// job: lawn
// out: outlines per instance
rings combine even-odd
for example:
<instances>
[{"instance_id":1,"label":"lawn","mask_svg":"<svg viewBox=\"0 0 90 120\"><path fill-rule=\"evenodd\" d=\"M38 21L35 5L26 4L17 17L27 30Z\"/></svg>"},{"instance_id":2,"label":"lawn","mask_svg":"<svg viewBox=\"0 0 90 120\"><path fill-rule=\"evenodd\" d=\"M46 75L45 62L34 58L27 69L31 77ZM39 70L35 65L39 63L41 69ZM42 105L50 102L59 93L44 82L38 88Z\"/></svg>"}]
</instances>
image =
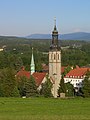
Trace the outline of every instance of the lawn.
<instances>
[{"instance_id":1,"label":"lawn","mask_svg":"<svg viewBox=\"0 0 90 120\"><path fill-rule=\"evenodd\" d=\"M44 98L0 98L0 120L90 120L90 99L83 98L67 99L62 99Z\"/></svg>"}]
</instances>

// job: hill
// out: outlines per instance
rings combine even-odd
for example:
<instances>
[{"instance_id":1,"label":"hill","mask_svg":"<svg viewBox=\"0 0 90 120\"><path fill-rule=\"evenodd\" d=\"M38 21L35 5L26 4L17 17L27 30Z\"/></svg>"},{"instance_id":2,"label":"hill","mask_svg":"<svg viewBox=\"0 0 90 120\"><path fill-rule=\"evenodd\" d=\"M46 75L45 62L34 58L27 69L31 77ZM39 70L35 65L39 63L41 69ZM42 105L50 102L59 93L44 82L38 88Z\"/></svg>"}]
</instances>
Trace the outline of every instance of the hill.
<instances>
[{"instance_id":1,"label":"hill","mask_svg":"<svg viewBox=\"0 0 90 120\"><path fill-rule=\"evenodd\" d=\"M83 40L90 41L90 33L82 32L75 32L75 33L61 34L59 34L59 39L64 40ZM51 39L52 38L51 34L32 34L30 35L25 37L25 38L36 39Z\"/></svg>"}]
</instances>

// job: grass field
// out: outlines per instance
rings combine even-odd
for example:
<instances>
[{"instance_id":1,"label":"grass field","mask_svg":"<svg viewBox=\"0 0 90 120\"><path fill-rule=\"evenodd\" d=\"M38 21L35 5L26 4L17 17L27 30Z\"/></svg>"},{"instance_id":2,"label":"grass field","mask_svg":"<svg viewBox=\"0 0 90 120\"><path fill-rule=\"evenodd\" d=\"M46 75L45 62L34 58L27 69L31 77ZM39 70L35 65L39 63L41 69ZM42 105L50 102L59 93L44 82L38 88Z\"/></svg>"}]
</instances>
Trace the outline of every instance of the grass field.
<instances>
[{"instance_id":1,"label":"grass field","mask_svg":"<svg viewBox=\"0 0 90 120\"><path fill-rule=\"evenodd\" d=\"M90 120L90 99L81 98L69 99L61 99L43 98L25 98L27 99L19 98L0 98L0 120Z\"/></svg>"}]
</instances>

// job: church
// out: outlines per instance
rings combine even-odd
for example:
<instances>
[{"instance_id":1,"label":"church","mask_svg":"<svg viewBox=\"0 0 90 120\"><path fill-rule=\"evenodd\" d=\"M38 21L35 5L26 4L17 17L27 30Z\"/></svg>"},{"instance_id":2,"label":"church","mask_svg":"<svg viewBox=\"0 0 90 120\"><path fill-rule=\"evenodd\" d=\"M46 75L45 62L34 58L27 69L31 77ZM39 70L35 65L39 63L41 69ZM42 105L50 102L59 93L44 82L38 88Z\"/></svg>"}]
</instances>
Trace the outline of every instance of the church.
<instances>
[{"instance_id":1,"label":"church","mask_svg":"<svg viewBox=\"0 0 90 120\"><path fill-rule=\"evenodd\" d=\"M58 32L56 26L56 21L55 19L54 30L52 32L52 39L49 52L49 76L52 81L53 79L53 86L52 93L55 99L56 97L57 99L58 93L57 95L59 86L60 83L61 75L61 49L59 45L58 38Z\"/></svg>"},{"instance_id":2,"label":"church","mask_svg":"<svg viewBox=\"0 0 90 120\"><path fill-rule=\"evenodd\" d=\"M57 98L58 94L58 90L60 82L61 76L61 49L59 45L58 38L58 32L56 26L56 20L55 18L54 28L52 32L52 38L50 47L49 52L49 73L41 72L35 72L35 65L34 61L33 48L32 49L31 66L30 64L31 70L30 72L25 70L23 66L22 69L18 72L16 76L24 76L28 78L30 78L30 75L32 75L35 79L37 85L39 89L41 88L41 84L45 82L46 80L46 74L49 74L49 77L52 83L53 83L53 87L51 91L52 91L52 94L54 98Z\"/></svg>"}]
</instances>

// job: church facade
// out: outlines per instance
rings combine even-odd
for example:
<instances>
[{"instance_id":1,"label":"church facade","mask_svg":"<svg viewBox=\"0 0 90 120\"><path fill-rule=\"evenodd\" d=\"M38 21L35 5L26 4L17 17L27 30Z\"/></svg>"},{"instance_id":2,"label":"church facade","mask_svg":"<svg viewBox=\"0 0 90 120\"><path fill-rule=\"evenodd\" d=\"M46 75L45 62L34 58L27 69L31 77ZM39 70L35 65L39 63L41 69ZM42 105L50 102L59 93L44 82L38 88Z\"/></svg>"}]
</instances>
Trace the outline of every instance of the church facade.
<instances>
[{"instance_id":1,"label":"church facade","mask_svg":"<svg viewBox=\"0 0 90 120\"><path fill-rule=\"evenodd\" d=\"M56 26L56 19L55 21L54 30L52 32L52 39L49 52L49 76L51 80L52 82L53 80L53 84L52 93L55 99L56 97L57 99L58 94L58 90L61 78L61 49L59 45L58 38L58 32Z\"/></svg>"}]
</instances>

